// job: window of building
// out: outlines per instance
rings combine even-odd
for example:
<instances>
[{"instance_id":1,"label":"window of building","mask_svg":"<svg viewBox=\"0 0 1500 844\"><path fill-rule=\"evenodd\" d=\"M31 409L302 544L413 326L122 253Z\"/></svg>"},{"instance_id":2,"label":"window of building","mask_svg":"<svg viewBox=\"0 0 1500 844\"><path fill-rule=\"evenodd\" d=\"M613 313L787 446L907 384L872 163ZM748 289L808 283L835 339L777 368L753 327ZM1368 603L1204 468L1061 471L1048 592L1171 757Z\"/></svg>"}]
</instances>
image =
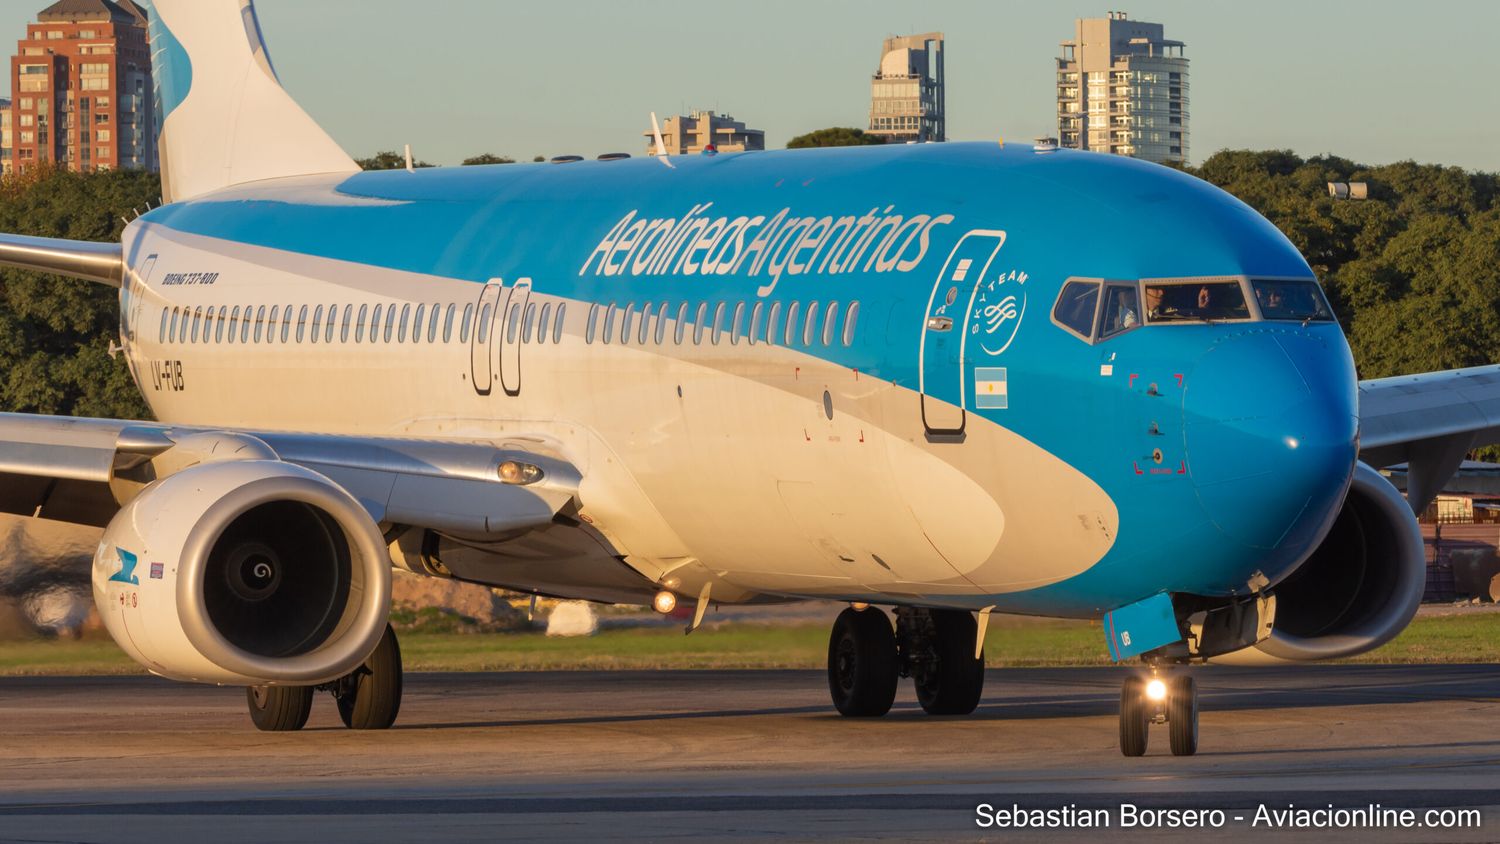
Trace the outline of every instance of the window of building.
<instances>
[{"instance_id":1,"label":"window of building","mask_svg":"<svg viewBox=\"0 0 1500 844\"><path fill-rule=\"evenodd\" d=\"M842 342L847 347L853 345L857 320L860 306L858 302L851 302L848 308L845 320Z\"/></svg>"},{"instance_id":2,"label":"window of building","mask_svg":"<svg viewBox=\"0 0 1500 844\"><path fill-rule=\"evenodd\" d=\"M783 340L783 344L787 346L794 346L799 325L800 303L795 301L789 305L787 312L785 331Z\"/></svg>"}]
</instances>

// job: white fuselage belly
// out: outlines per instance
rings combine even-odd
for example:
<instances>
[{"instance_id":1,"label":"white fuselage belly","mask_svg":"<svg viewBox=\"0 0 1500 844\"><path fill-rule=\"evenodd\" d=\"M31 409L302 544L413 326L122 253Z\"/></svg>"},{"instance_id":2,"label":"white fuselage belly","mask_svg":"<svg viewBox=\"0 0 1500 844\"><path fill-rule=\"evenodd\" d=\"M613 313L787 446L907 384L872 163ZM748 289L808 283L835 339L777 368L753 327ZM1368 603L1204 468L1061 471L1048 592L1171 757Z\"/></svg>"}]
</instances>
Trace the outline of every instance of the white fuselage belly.
<instances>
[{"instance_id":1,"label":"white fuselage belly","mask_svg":"<svg viewBox=\"0 0 1500 844\"><path fill-rule=\"evenodd\" d=\"M476 363L456 321L448 340L411 339L373 342L342 338L344 307L398 304L465 307L480 300L482 285L292 254L138 225L126 236L134 272L127 305L127 355L157 418L174 423L308 432L476 439L529 435L552 440L582 472L581 511L647 579L689 585L713 580L716 600L746 599L756 595L923 598L952 605L987 606L993 597L1055 583L1094 566L1111 547L1119 523L1115 505L1093 481L1027 440L974 416L963 444L926 442L915 392L779 345L692 339L691 328L679 346L670 319L659 344L654 320L644 345L635 326L629 343L584 340L590 305L532 292L531 303L567 304L562 342L508 342L501 323ZM293 307L290 342L266 342L219 339L159 342L162 316L175 308L261 307ZM338 306L333 342L312 341L310 323L299 344L295 319L303 307ZM471 379L488 362L494 381L489 395L479 395ZM211 284L163 284L189 273L217 273ZM888 314L867 314L869 330L882 330ZM511 396L500 382L501 369L520 389Z\"/></svg>"}]
</instances>

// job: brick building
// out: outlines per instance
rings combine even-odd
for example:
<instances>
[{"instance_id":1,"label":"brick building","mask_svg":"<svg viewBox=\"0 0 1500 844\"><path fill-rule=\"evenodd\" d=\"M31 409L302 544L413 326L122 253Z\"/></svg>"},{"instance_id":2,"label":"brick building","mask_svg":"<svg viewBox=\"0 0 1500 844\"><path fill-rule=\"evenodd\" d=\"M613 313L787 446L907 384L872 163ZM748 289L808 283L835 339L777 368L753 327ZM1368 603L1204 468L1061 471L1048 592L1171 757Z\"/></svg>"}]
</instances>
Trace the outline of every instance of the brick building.
<instances>
[{"instance_id":1,"label":"brick building","mask_svg":"<svg viewBox=\"0 0 1500 844\"><path fill-rule=\"evenodd\" d=\"M60 0L39 13L11 60L11 147L6 169L24 170L41 162L54 162L71 170L85 172L114 169L158 170L155 122L146 11L130 0Z\"/></svg>"}]
</instances>

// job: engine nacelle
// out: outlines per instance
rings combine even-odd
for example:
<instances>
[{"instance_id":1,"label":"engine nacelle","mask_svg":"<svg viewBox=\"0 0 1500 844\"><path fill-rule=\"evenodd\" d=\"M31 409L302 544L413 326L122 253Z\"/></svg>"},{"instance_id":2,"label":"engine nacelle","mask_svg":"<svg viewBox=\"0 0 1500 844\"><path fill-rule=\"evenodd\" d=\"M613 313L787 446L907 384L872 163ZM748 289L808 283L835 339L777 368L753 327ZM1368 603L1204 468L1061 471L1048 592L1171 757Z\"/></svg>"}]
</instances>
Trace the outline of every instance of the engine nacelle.
<instances>
[{"instance_id":1,"label":"engine nacelle","mask_svg":"<svg viewBox=\"0 0 1500 844\"><path fill-rule=\"evenodd\" d=\"M1401 493L1369 465L1358 463L1349 494L1325 539L1295 571L1274 587L1276 610L1271 636L1255 646L1213 661L1240 664L1260 664L1340 658L1365 652L1385 644L1401 632L1415 616L1425 590L1426 574L1425 551L1418 523Z\"/></svg>"},{"instance_id":2,"label":"engine nacelle","mask_svg":"<svg viewBox=\"0 0 1500 844\"><path fill-rule=\"evenodd\" d=\"M382 535L365 510L342 488L313 471L277 460L247 459L207 463L182 470L148 485L111 520L96 552L93 569L93 594L107 629L122 649L152 672L173 679L224 684L317 684L353 671L374 649L388 621L391 585L390 562Z\"/></svg>"}]
</instances>

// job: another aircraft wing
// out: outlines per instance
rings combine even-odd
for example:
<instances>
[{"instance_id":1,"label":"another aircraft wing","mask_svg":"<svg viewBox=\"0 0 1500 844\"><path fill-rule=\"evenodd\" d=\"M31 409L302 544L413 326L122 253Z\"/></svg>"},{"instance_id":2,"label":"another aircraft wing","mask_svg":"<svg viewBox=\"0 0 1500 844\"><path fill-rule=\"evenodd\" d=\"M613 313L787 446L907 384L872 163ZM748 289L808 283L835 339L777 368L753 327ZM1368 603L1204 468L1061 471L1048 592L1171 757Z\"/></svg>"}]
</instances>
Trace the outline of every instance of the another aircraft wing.
<instances>
[{"instance_id":1,"label":"another aircraft wing","mask_svg":"<svg viewBox=\"0 0 1500 844\"><path fill-rule=\"evenodd\" d=\"M581 473L543 437L510 437L495 441L458 441L284 433L176 426L155 423L0 413L0 511L102 527L115 514L119 487L166 474L200 460L191 456L174 457L174 449L199 448L216 433L255 438L283 460L317 471L340 485L364 505L374 521L431 528L472 535L496 536L547 524L576 498ZM539 467L542 477L533 483L504 482L499 471L508 462ZM233 447L234 438L226 438L225 447Z\"/></svg>"},{"instance_id":2,"label":"another aircraft wing","mask_svg":"<svg viewBox=\"0 0 1500 844\"><path fill-rule=\"evenodd\" d=\"M1500 366L1488 366L1364 381L1359 384L1359 409L1361 424L1361 459L1378 468L1404 462L1409 463L1407 497L1415 513L1424 510L1457 470L1468 452L1477 447L1500 442Z\"/></svg>"}]
</instances>

